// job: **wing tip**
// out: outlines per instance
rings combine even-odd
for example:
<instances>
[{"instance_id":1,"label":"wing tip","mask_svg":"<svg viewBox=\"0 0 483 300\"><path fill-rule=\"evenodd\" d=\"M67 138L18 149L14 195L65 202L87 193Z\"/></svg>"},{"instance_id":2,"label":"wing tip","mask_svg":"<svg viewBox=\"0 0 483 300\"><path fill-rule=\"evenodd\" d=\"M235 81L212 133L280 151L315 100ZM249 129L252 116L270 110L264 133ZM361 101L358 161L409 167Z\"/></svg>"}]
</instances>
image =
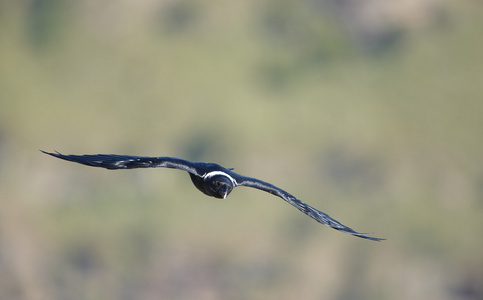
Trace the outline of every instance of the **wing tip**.
<instances>
[{"instance_id":1,"label":"wing tip","mask_svg":"<svg viewBox=\"0 0 483 300\"><path fill-rule=\"evenodd\" d=\"M374 233L352 233L352 235L362 238L367 239L374 241L382 241L387 239L385 238L381 238L369 236L370 235Z\"/></svg>"},{"instance_id":2,"label":"wing tip","mask_svg":"<svg viewBox=\"0 0 483 300\"><path fill-rule=\"evenodd\" d=\"M56 150L55 151L54 149L55 153L49 152L39 149L39 151L45 154L50 155L55 157L64 156L61 153Z\"/></svg>"}]
</instances>

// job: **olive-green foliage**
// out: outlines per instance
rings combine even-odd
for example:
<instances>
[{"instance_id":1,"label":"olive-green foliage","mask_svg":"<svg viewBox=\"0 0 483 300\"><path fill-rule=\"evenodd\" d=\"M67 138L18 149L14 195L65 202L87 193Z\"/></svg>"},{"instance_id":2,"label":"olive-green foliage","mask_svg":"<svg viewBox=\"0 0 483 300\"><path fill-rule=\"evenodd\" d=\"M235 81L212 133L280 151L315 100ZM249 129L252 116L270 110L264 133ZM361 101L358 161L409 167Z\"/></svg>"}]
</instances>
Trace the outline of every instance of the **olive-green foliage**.
<instances>
[{"instance_id":1,"label":"olive-green foliage","mask_svg":"<svg viewBox=\"0 0 483 300\"><path fill-rule=\"evenodd\" d=\"M397 2L371 7L374 17L365 16L353 1L244 1L232 2L198 1L78 1L32 0L0 3L0 299L446 299L483 297L483 220L482 216L483 182L483 50L481 7L474 0L444 4L438 1L385 19L383 12ZM186 173L165 169L113 171L84 167L45 156L38 149L74 154L103 153L180 157L193 160L216 162L244 174L272 182L358 231L370 231L389 240L375 243L345 235L316 223L276 197L256 190L239 188L224 201L204 196L193 187Z\"/></svg>"}]
</instances>

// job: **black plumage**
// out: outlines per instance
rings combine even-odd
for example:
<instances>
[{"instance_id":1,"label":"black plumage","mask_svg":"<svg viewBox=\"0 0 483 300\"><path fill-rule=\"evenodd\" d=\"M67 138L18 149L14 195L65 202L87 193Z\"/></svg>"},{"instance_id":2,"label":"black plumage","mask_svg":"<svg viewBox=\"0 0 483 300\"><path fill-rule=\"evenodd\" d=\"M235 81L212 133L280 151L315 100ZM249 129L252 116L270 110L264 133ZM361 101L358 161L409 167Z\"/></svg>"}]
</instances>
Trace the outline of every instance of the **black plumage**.
<instances>
[{"instance_id":1,"label":"black plumage","mask_svg":"<svg viewBox=\"0 0 483 300\"><path fill-rule=\"evenodd\" d=\"M192 162L178 158L166 157L147 157L109 154L83 155L64 155L60 153L41 152L61 159L95 167L100 167L112 170L117 169L149 168L154 167L162 167L178 169L188 172L194 185L202 192L207 195L217 198L225 199L235 187L240 186L252 187L269 193L278 196L318 222L322 224L327 225L337 230L362 238L378 241L385 239L368 236L366 233L359 233L335 220L328 215L310 206L299 200L287 192L269 183L254 178L243 176L232 171L217 164L201 162Z\"/></svg>"}]
</instances>

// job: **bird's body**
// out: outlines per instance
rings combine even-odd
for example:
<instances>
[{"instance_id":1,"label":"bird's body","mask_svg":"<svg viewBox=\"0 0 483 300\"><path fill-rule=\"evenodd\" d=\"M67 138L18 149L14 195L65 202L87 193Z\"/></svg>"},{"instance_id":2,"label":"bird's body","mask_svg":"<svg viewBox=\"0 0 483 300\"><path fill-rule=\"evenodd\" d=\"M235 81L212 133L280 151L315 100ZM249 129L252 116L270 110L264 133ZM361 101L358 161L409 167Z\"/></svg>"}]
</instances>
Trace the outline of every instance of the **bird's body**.
<instances>
[{"instance_id":1,"label":"bird's body","mask_svg":"<svg viewBox=\"0 0 483 300\"><path fill-rule=\"evenodd\" d=\"M100 167L112 170L117 169L149 168L154 167L162 167L178 169L188 172L195 187L205 194L216 198L225 199L235 187L240 186L252 187L269 193L278 196L318 222L322 224L327 225L337 230L359 237L376 241L384 240L380 238L371 237L364 233L359 233L335 220L328 215L310 206L299 200L287 192L271 184L258 179L244 176L232 171L217 164L201 162L193 162L177 158L169 157L149 157L107 154L85 155L65 155L58 153L41 152L61 159L95 167Z\"/></svg>"}]
</instances>

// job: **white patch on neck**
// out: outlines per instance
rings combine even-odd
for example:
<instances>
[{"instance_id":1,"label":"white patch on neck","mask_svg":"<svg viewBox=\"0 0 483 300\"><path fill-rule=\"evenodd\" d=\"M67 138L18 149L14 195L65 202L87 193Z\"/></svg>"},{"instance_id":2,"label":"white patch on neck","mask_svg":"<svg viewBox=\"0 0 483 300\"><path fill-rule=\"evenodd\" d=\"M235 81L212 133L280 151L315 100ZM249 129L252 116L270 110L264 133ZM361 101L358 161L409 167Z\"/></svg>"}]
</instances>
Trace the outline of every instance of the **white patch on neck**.
<instances>
[{"instance_id":1,"label":"white patch on neck","mask_svg":"<svg viewBox=\"0 0 483 300\"><path fill-rule=\"evenodd\" d=\"M202 176L202 177L204 180L213 176L220 175L224 176L229 178L233 185L233 186L237 186L237 183L235 179L226 173L221 171L214 171L207 173Z\"/></svg>"}]
</instances>

